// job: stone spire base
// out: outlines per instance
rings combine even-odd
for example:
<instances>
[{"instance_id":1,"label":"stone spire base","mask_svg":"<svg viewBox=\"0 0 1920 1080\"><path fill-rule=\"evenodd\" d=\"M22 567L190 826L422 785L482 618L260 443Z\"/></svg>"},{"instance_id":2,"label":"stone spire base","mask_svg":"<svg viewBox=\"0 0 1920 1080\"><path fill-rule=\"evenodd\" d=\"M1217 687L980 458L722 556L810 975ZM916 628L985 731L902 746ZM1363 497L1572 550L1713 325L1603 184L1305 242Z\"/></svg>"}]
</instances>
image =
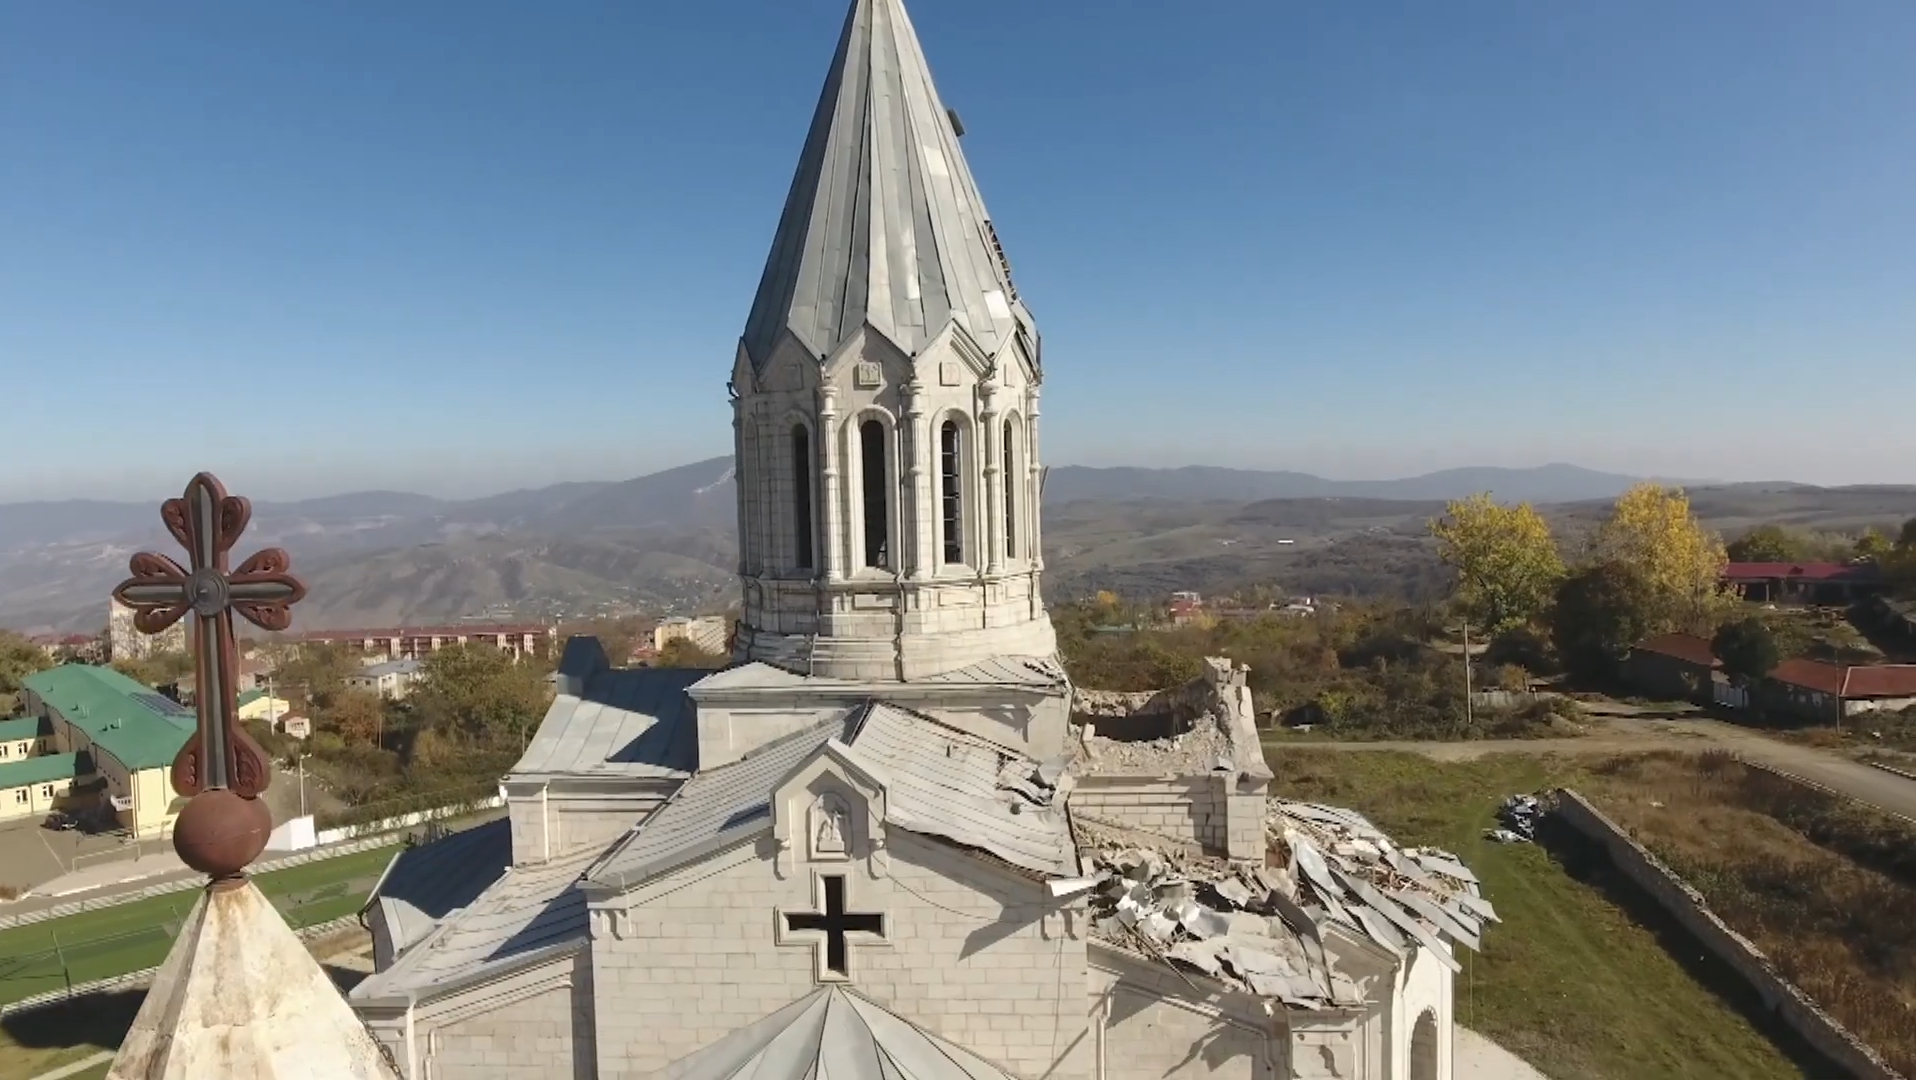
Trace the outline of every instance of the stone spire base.
<instances>
[{"instance_id":1,"label":"stone spire base","mask_svg":"<svg viewBox=\"0 0 1920 1080\"><path fill-rule=\"evenodd\" d=\"M281 1080L292 1077L349 1080L396 1080L398 1074L316 961L278 913L251 882L243 880L211 885L194 907L154 981L108 1073L109 1080L200 1080L217 1077Z\"/></svg>"}]
</instances>

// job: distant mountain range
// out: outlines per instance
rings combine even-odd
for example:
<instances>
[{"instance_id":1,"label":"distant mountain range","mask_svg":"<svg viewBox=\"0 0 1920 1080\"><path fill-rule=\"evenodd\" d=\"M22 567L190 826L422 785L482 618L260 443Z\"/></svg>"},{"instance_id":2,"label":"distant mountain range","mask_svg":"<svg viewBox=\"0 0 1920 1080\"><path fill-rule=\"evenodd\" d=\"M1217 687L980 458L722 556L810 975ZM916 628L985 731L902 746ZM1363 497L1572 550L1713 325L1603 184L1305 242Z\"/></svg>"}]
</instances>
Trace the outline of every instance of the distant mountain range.
<instances>
[{"instance_id":1,"label":"distant mountain range","mask_svg":"<svg viewBox=\"0 0 1920 1080\"><path fill-rule=\"evenodd\" d=\"M367 491L292 502L257 502L244 547L286 546L312 590L297 610L297 628L482 617L560 617L624 610L688 610L724 604L733 595L735 503L731 459L723 456L621 482L566 483L467 500L447 500L402 492ZM1071 590L1129 574L1140 588L1198 577L1219 589L1238 575L1273 576L1317 566L1321 591L1368 591L1416 579L1417 525L1447 500L1487 490L1500 500L1567 505L1561 515L1576 520L1598 514L1602 505L1641 478L1556 464L1527 469L1463 468L1399 480L1338 482L1302 473L1195 467L1166 469L1063 466L1048 471L1044 495L1050 580ZM64 501L0 504L0 624L29 630L94 629L103 622L107 591L125 576L127 556L148 545L171 551L154 503ZM1826 489L1794 484L1745 484L1698 489L1696 499L1722 504L1726 521L1745 519L1742 508L1765 504L1780 518L1894 520L1912 513L1913 487ZM1257 543L1276 529L1323 542L1320 552L1266 552L1251 560L1236 545ZM1383 532L1406 533L1361 573L1323 544L1365 536L1361 548L1384 550Z\"/></svg>"}]
</instances>

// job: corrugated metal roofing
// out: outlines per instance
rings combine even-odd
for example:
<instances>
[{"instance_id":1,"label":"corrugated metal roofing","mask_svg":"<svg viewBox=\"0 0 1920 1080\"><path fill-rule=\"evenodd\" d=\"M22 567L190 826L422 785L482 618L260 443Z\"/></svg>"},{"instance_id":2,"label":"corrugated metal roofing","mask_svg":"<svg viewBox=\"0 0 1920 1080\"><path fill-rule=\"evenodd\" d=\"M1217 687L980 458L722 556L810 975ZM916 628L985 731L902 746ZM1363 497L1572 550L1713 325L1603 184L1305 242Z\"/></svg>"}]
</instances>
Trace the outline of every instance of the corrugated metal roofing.
<instances>
[{"instance_id":1,"label":"corrugated metal roofing","mask_svg":"<svg viewBox=\"0 0 1920 1080\"><path fill-rule=\"evenodd\" d=\"M51 733L51 725L43 718L29 716L0 720L0 742L8 742L38 738Z\"/></svg>"},{"instance_id":2,"label":"corrugated metal roofing","mask_svg":"<svg viewBox=\"0 0 1920 1080\"><path fill-rule=\"evenodd\" d=\"M35 673L24 678L22 686L54 709L69 723L85 732L91 741L130 769L168 767L197 726L193 714L113 669L72 663Z\"/></svg>"},{"instance_id":3,"label":"corrugated metal roofing","mask_svg":"<svg viewBox=\"0 0 1920 1080\"><path fill-rule=\"evenodd\" d=\"M559 947L585 942L589 934L584 895L574 887L583 869L596 853L589 849L543 865L512 868L387 969L361 982L349 996L356 1000L411 994L423 998L502 972L542 956Z\"/></svg>"},{"instance_id":4,"label":"corrugated metal roofing","mask_svg":"<svg viewBox=\"0 0 1920 1080\"><path fill-rule=\"evenodd\" d=\"M475 902L512 864L511 823L501 819L403 850L394 860L369 900L379 905L396 953L403 952L419 941L452 912Z\"/></svg>"},{"instance_id":5,"label":"corrugated metal roofing","mask_svg":"<svg viewBox=\"0 0 1920 1080\"><path fill-rule=\"evenodd\" d=\"M831 352L866 323L912 356L953 320L990 356L1014 330L1017 300L995 244L986 211L961 152L953 122L938 97L921 48L900 0L854 0L809 131L741 342L755 365L765 365L787 329L817 358Z\"/></svg>"},{"instance_id":6,"label":"corrugated metal roofing","mask_svg":"<svg viewBox=\"0 0 1920 1080\"><path fill-rule=\"evenodd\" d=\"M1781 683L1830 695L1838 693L1848 699L1913 697L1916 693L1916 675L1914 665L1871 665L1842 668L1834 664L1799 658L1783 661L1771 671L1768 677Z\"/></svg>"},{"instance_id":7,"label":"corrugated metal roofing","mask_svg":"<svg viewBox=\"0 0 1920 1080\"><path fill-rule=\"evenodd\" d=\"M524 754L509 775L515 778L564 775L673 778L690 772L695 765L696 749L692 704L684 691L708 672L692 669L604 669L589 677L583 695L557 695Z\"/></svg>"},{"instance_id":8,"label":"corrugated metal roofing","mask_svg":"<svg viewBox=\"0 0 1920 1080\"><path fill-rule=\"evenodd\" d=\"M990 658L972 665L926 678L918 681L932 683L990 686L1009 686L1037 689L1053 689L1067 685L1066 675L1052 658L1036 657L1000 656Z\"/></svg>"},{"instance_id":9,"label":"corrugated metal roofing","mask_svg":"<svg viewBox=\"0 0 1920 1080\"><path fill-rule=\"evenodd\" d=\"M802 675L759 661L755 661L709 673L696 684L699 690L723 690L739 688L762 689L783 686L854 686L859 684L837 679Z\"/></svg>"},{"instance_id":10,"label":"corrugated metal roofing","mask_svg":"<svg viewBox=\"0 0 1920 1080\"><path fill-rule=\"evenodd\" d=\"M781 779L831 739L845 733L849 719L839 718L778 739L736 761L696 775L586 873L589 881L617 888L627 888L752 836L769 826L771 791Z\"/></svg>"},{"instance_id":11,"label":"corrugated metal roofing","mask_svg":"<svg viewBox=\"0 0 1920 1080\"><path fill-rule=\"evenodd\" d=\"M1713 654L1710 640L1683 633L1669 633L1650 638L1633 646L1635 650L1656 654L1707 667L1716 667L1720 664Z\"/></svg>"},{"instance_id":12,"label":"corrugated metal roofing","mask_svg":"<svg viewBox=\"0 0 1920 1080\"><path fill-rule=\"evenodd\" d=\"M987 741L883 702L869 708L849 743L857 761L874 764L886 789L886 819L889 824L988 852L1014 866L1053 876L1071 876L1079 872L1073 839L1062 808L1036 802L1000 781L1009 768L1024 779L1038 771L1038 763Z\"/></svg>"},{"instance_id":13,"label":"corrugated metal roofing","mask_svg":"<svg viewBox=\"0 0 1920 1080\"><path fill-rule=\"evenodd\" d=\"M671 1080L968 1080L1011 1080L1010 1075L961 1047L922 1030L910 1022L841 987L824 987L668 1067L663 1074Z\"/></svg>"}]
</instances>

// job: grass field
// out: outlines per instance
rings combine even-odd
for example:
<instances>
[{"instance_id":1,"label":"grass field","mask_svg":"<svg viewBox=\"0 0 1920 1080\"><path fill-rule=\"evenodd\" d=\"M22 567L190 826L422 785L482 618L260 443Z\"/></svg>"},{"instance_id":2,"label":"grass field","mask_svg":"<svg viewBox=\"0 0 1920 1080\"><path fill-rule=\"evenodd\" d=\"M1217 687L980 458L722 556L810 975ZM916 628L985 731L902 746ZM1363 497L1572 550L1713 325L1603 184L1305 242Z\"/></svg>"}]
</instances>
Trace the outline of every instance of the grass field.
<instances>
[{"instance_id":1,"label":"grass field","mask_svg":"<svg viewBox=\"0 0 1920 1080\"><path fill-rule=\"evenodd\" d=\"M157 966L200 895L195 889L182 891L0 931L0 1004L68 986ZM382 847L259 875L254 881L296 929L353 914L396 851L394 847Z\"/></svg>"},{"instance_id":2,"label":"grass field","mask_svg":"<svg viewBox=\"0 0 1920 1080\"><path fill-rule=\"evenodd\" d=\"M1664 1078L1765 1080L1812 1075L1761 1034L1720 971L1677 958L1697 955L1605 865L1560 862L1541 846L1495 844L1481 838L1503 796L1559 785L1577 786L1589 774L1573 760L1503 754L1447 765L1399 753L1347 753L1292 748L1268 755L1277 775L1276 794L1349 806L1364 813L1404 844L1431 844L1455 852L1473 868L1503 921L1486 929L1483 953L1465 955L1456 994L1456 1020L1494 1039L1557 1080L1652 1080Z\"/></svg>"}]
</instances>

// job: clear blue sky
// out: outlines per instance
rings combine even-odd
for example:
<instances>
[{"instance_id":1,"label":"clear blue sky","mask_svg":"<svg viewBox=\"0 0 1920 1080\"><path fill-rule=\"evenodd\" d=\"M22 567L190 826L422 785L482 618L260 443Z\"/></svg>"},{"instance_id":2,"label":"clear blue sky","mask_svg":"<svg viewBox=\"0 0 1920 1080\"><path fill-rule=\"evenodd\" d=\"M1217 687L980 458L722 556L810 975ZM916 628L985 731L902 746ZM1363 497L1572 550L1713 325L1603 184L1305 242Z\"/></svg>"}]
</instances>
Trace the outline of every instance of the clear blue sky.
<instances>
[{"instance_id":1,"label":"clear blue sky","mask_svg":"<svg viewBox=\"0 0 1920 1080\"><path fill-rule=\"evenodd\" d=\"M1053 463L1219 464L1377 478L1465 465L1557 462L1676 477L1912 482L1915 462L1915 10L1895 1L1669 0L1171 4L1141 0L908 0L945 100L966 119L966 151L1049 346L1043 439ZM729 450L724 380L845 8L843 0L751 0L695 4L415 1L403 4L15 3L0 7L0 349L6 419L0 497L161 497L205 466L259 499L379 487L468 495L562 479L623 478Z\"/></svg>"}]
</instances>

